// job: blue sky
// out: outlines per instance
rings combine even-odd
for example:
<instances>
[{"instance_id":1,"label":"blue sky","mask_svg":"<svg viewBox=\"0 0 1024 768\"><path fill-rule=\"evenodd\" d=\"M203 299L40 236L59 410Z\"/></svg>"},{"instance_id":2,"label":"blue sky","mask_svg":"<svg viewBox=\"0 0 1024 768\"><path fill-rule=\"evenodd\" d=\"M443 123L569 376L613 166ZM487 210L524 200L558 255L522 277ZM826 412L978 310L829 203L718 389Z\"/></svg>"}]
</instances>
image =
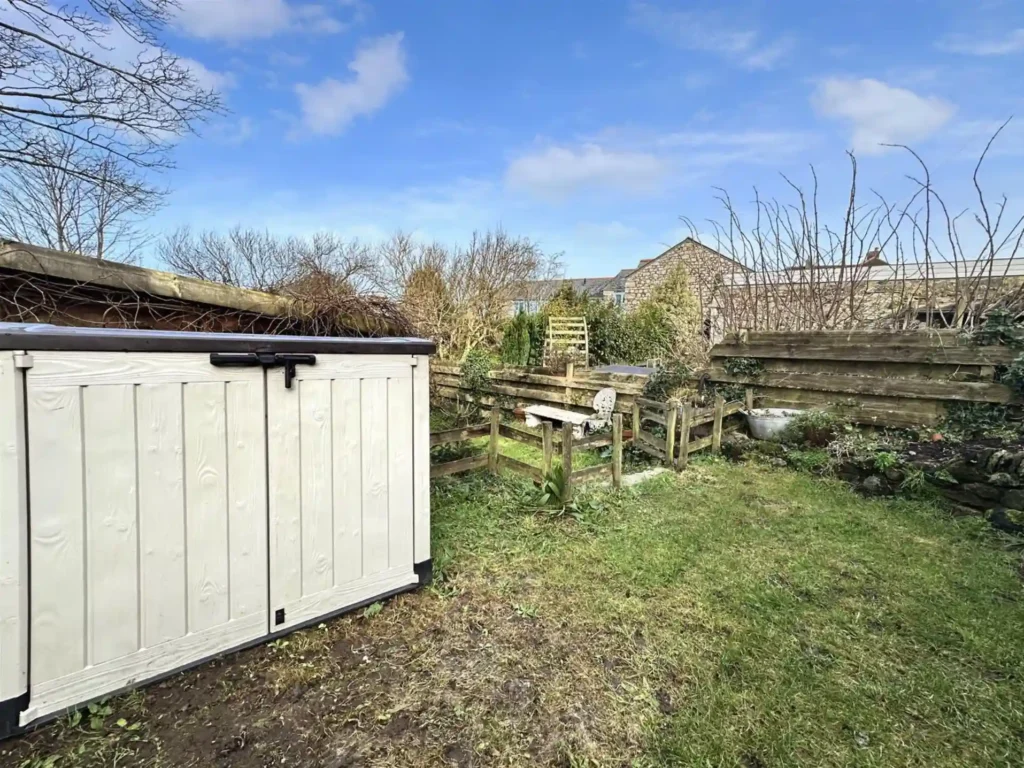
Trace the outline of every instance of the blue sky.
<instances>
[{"instance_id":1,"label":"blue sky","mask_svg":"<svg viewBox=\"0 0 1024 768\"><path fill-rule=\"evenodd\" d=\"M174 191L153 227L227 228L237 222L293 235L328 229L363 239L378 239L399 228L446 242L464 241L472 231L500 225L561 253L569 276L612 274L658 252L686 234L678 217L722 219L713 188L724 187L743 206L756 186L762 195L786 194L780 171L801 182L809 182L809 163L818 169L824 213L836 213L845 205L849 147L857 151L862 183L898 200L913 188L904 176L916 170L907 154L878 146L883 142L911 144L925 157L953 208L967 204L972 163L994 127L1016 114L985 171L989 190L1020 200L1024 161L1024 3L1012 1L892 0L787 0L707 3L444 0L182 0L182 10L166 43L172 51L194 61L203 80L221 87L230 114L212 121L176 149L177 168L160 180Z\"/></svg>"}]
</instances>

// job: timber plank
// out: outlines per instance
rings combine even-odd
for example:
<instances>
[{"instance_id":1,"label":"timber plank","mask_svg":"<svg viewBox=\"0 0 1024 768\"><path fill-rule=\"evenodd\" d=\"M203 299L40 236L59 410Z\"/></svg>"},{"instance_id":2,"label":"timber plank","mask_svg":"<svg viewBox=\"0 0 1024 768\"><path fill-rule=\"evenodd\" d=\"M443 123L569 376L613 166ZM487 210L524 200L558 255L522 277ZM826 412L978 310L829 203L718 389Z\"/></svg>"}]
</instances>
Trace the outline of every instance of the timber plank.
<instances>
[{"instance_id":1,"label":"timber plank","mask_svg":"<svg viewBox=\"0 0 1024 768\"><path fill-rule=\"evenodd\" d=\"M856 394L871 394L926 399L960 400L978 402L1010 403L1020 401L1007 386L995 383L917 379L884 378L869 376L834 375L793 372L766 372L755 377L730 374L722 368L715 366L710 371L711 380L715 381L782 388Z\"/></svg>"},{"instance_id":2,"label":"timber plank","mask_svg":"<svg viewBox=\"0 0 1024 768\"><path fill-rule=\"evenodd\" d=\"M448 444L486 435L489 434L490 426L489 424L483 424L431 433L430 438L430 443L431 447Z\"/></svg>"},{"instance_id":3,"label":"timber plank","mask_svg":"<svg viewBox=\"0 0 1024 768\"><path fill-rule=\"evenodd\" d=\"M474 456L431 466L430 473L431 478L433 478L462 472L487 466L488 462L488 457L485 453L484 455Z\"/></svg>"},{"instance_id":4,"label":"timber plank","mask_svg":"<svg viewBox=\"0 0 1024 768\"><path fill-rule=\"evenodd\" d=\"M538 482L543 482L543 473L541 469L527 463L505 455L499 454L497 460L497 465L499 469L506 469L529 477Z\"/></svg>"}]
</instances>

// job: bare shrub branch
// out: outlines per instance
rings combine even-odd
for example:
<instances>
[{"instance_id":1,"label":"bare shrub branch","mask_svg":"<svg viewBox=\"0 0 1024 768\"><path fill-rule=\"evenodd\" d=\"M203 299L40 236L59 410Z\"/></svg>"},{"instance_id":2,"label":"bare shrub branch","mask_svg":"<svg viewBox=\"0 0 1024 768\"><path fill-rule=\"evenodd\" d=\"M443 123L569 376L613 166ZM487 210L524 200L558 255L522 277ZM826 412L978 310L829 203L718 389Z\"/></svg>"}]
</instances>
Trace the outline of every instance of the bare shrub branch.
<instances>
[{"instance_id":1,"label":"bare shrub branch","mask_svg":"<svg viewBox=\"0 0 1024 768\"><path fill-rule=\"evenodd\" d=\"M222 108L217 93L201 86L188 64L163 48L158 38L178 7L174 0L90 0L62 5L43 0L4 0L0 5L0 166L24 166L57 170L97 183L103 182L101 161L112 158L127 164L145 168L168 168L171 139L193 131L196 123ZM51 144L59 138L72 141L83 150L75 156L75 162L62 165L54 157Z\"/></svg>"},{"instance_id":2,"label":"bare shrub branch","mask_svg":"<svg viewBox=\"0 0 1024 768\"><path fill-rule=\"evenodd\" d=\"M1005 194L992 206L980 180L983 163L1006 123L990 137L971 175L979 211L965 218L966 211L953 215L934 185L924 158L907 146L892 145L909 153L920 167L921 176L907 175L915 188L903 201L891 202L873 189L871 202L861 202L856 159L850 152L851 171L843 219L834 225L819 217L817 174L811 169L813 187L810 193L783 175L797 202L766 200L754 189L753 223L748 225L727 191L716 188L716 196L725 211L724 221L708 220L715 248L738 265L727 274L697 276L709 282L700 291L714 295L712 319L718 333L738 329L776 330L846 329L867 326L905 328L922 323L930 326L963 327L972 325L997 305L1024 314L1024 278L1012 267L1018 263L1024 238L1024 214L1010 214ZM695 239L699 239L698 226L683 217Z\"/></svg>"}]
</instances>

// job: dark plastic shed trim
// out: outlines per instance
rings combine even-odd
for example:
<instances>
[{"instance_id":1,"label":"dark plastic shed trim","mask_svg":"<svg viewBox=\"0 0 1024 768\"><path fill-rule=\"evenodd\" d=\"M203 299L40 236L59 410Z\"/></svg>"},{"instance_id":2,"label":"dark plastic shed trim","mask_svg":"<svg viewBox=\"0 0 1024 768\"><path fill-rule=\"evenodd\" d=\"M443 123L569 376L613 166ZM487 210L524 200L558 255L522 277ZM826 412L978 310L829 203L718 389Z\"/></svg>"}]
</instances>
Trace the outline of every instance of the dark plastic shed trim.
<instances>
[{"instance_id":1,"label":"dark plastic shed trim","mask_svg":"<svg viewBox=\"0 0 1024 768\"><path fill-rule=\"evenodd\" d=\"M222 352L274 352L388 355L430 355L436 353L436 345L428 340L416 338L351 338L188 332L175 332L67 327L44 325L0 325L0 350L49 351L158 352L195 352L199 353Z\"/></svg>"}]
</instances>

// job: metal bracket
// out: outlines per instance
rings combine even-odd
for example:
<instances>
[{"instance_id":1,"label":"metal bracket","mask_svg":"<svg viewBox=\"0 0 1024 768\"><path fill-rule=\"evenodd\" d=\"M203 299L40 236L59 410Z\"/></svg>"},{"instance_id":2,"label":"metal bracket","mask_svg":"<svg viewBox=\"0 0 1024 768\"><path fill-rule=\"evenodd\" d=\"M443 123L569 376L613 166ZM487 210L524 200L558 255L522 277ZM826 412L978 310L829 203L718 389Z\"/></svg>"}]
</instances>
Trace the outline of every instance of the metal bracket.
<instances>
[{"instance_id":1,"label":"metal bracket","mask_svg":"<svg viewBox=\"0 0 1024 768\"><path fill-rule=\"evenodd\" d=\"M31 369L34 365L34 361L30 353L23 352L14 352L14 367L17 369Z\"/></svg>"}]
</instances>

